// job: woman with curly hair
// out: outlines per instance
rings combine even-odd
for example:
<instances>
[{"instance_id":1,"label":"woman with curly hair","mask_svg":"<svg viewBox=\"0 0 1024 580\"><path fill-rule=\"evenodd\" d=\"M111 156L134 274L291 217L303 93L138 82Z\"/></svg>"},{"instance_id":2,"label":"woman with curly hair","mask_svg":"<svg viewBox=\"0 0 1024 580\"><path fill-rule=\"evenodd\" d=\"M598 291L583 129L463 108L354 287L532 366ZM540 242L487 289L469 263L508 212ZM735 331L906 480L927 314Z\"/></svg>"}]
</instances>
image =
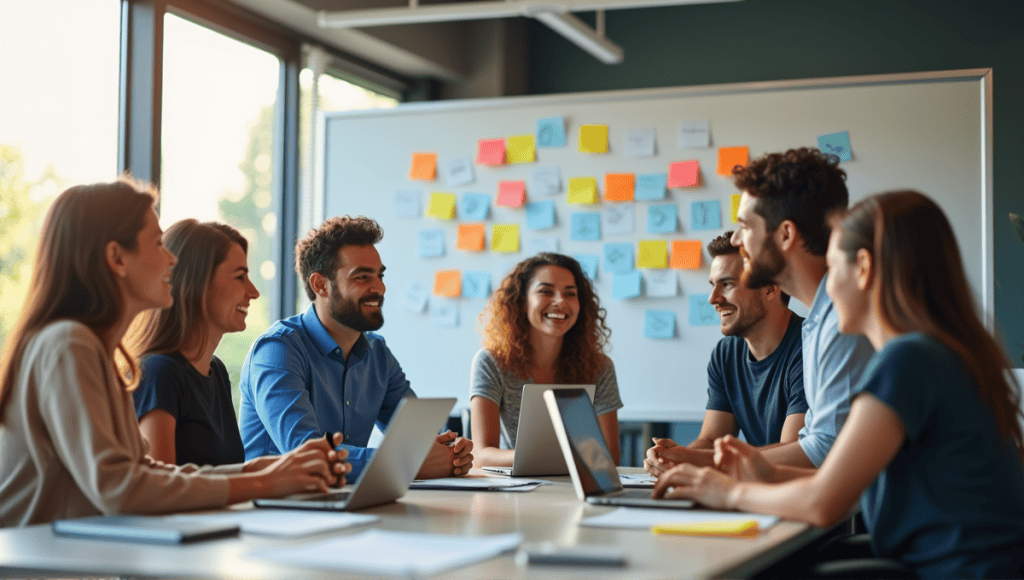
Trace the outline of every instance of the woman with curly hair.
<instances>
[{"instance_id":1,"label":"woman with curly hair","mask_svg":"<svg viewBox=\"0 0 1024 580\"><path fill-rule=\"evenodd\" d=\"M475 466L511 466L513 462L523 384L596 384L594 404L605 439L616 463L620 461L617 410L622 407L613 363L603 352L611 333L604 321L605 313L593 288L577 261L561 254L541 253L519 263L504 279L481 316L485 320L484 347L475 356L472 365L470 390Z\"/></svg>"}]
</instances>

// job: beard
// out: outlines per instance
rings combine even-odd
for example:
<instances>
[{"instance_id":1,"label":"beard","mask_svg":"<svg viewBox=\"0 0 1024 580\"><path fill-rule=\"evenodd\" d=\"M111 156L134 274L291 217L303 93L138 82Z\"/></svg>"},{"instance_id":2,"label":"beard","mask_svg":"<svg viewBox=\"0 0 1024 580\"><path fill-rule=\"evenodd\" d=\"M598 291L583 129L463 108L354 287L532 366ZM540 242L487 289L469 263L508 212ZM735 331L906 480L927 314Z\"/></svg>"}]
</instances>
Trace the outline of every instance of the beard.
<instances>
[{"instance_id":1,"label":"beard","mask_svg":"<svg viewBox=\"0 0 1024 580\"><path fill-rule=\"evenodd\" d=\"M382 327L384 319L381 311L364 314L361 309L360 302L371 301L378 301L382 309L384 295L378 294L367 296L359 300L347 299L339 293L336 285L331 283L330 308L331 317L340 324L359 332L370 331L376 331Z\"/></svg>"},{"instance_id":2,"label":"beard","mask_svg":"<svg viewBox=\"0 0 1024 580\"><path fill-rule=\"evenodd\" d=\"M757 299L751 299L747 303L745 308L741 312L738 308L739 317L727 325L722 325L721 331L724 336L737 336L741 338L745 337L751 328L765 318L766 314L766 308L763 300ZM732 304L728 304L724 306L731 306L736 307Z\"/></svg>"},{"instance_id":3,"label":"beard","mask_svg":"<svg viewBox=\"0 0 1024 580\"><path fill-rule=\"evenodd\" d=\"M779 249L773 239L769 237L765 243L761 258L757 261L742 247L741 252L746 261L745 267L741 277L741 282L751 289L758 289L777 284L776 279L785 267L785 262Z\"/></svg>"}]
</instances>

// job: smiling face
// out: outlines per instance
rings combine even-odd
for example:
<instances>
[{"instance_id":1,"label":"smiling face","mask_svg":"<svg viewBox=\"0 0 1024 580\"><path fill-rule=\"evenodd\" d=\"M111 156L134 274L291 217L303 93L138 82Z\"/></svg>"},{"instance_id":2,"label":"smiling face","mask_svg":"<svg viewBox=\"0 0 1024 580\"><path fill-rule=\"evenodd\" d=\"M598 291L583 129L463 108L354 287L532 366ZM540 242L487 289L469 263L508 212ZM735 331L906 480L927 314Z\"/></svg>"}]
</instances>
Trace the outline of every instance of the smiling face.
<instances>
[{"instance_id":1,"label":"smiling face","mask_svg":"<svg viewBox=\"0 0 1024 580\"><path fill-rule=\"evenodd\" d=\"M751 288L761 288L776 283L785 266L785 261L772 233L767 231L764 218L755 212L756 198L745 192L741 196L737 217L739 225L732 238L733 245L740 246L744 259L743 282Z\"/></svg>"},{"instance_id":2,"label":"smiling face","mask_svg":"<svg viewBox=\"0 0 1024 580\"><path fill-rule=\"evenodd\" d=\"M216 266L212 275L207 293L206 305L211 331L218 334L243 331L246 327L246 318L250 302L259 297L259 293L249 278L246 253L239 244L232 242L224 260Z\"/></svg>"},{"instance_id":3,"label":"smiling face","mask_svg":"<svg viewBox=\"0 0 1024 580\"><path fill-rule=\"evenodd\" d=\"M177 259L164 246L156 212L151 210L146 214L145 225L136 236L136 246L133 250L124 252L122 259L123 268L122 287L127 304L133 309L140 311L155 308L167 308L173 304L173 298L171 294L171 271Z\"/></svg>"},{"instance_id":4,"label":"smiling face","mask_svg":"<svg viewBox=\"0 0 1024 580\"><path fill-rule=\"evenodd\" d=\"M826 255L828 270L826 285L826 291L833 301L837 312L839 331L845 334L863 334L866 317L870 315L869 294L866 290L865 274L857 260L851 261L844 250L840 247L842 232L836 227L831 234L829 246ZM867 250L861 250L857 253L863 252L866 256Z\"/></svg>"},{"instance_id":5,"label":"smiling face","mask_svg":"<svg viewBox=\"0 0 1024 580\"><path fill-rule=\"evenodd\" d=\"M360 332L378 330L384 323L382 308L386 288L383 282L383 277L385 268L375 247L371 245L347 245L338 250L339 260L339 267L330 283L330 316L341 325Z\"/></svg>"},{"instance_id":6,"label":"smiling face","mask_svg":"<svg viewBox=\"0 0 1024 580\"><path fill-rule=\"evenodd\" d=\"M531 327L531 338L543 336L555 338L562 338L576 323L580 308L576 280L570 271L559 266L545 265L537 268L527 287L526 314Z\"/></svg>"},{"instance_id":7,"label":"smiling face","mask_svg":"<svg viewBox=\"0 0 1024 580\"><path fill-rule=\"evenodd\" d=\"M743 337L767 315L764 291L751 289L741 282L744 259L738 254L730 254L715 257L712 262L709 279L713 289L708 301L713 305L720 316L722 335Z\"/></svg>"}]
</instances>

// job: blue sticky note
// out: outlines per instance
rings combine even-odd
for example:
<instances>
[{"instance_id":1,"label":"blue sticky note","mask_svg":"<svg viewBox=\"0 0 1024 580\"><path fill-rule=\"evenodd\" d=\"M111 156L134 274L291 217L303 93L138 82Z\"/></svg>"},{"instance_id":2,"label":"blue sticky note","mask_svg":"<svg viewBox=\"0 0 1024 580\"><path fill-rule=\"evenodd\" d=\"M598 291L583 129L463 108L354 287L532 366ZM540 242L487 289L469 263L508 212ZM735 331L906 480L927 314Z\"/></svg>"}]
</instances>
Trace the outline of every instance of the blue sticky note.
<instances>
[{"instance_id":1,"label":"blue sticky note","mask_svg":"<svg viewBox=\"0 0 1024 580\"><path fill-rule=\"evenodd\" d=\"M721 203L717 200L709 200L705 201L699 201L691 203L691 230L712 230L721 228Z\"/></svg>"},{"instance_id":2,"label":"blue sticky note","mask_svg":"<svg viewBox=\"0 0 1024 580\"><path fill-rule=\"evenodd\" d=\"M465 193L459 198L457 207L459 217L463 220L473 222L485 221L487 218L490 206L490 196L478 193Z\"/></svg>"},{"instance_id":3,"label":"blue sticky note","mask_svg":"<svg viewBox=\"0 0 1024 580\"><path fill-rule=\"evenodd\" d=\"M852 160L852 153L848 130L836 133L820 136L818 138L819 149L824 153L836 155L842 161L848 161Z\"/></svg>"},{"instance_id":4,"label":"blue sticky note","mask_svg":"<svg viewBox=\"0 0 1024 580\"><path fill-rule=\"evenodd\" d=\"M463 271L461 274L461 292L463 297L470 298L486 298L490 295L491 281L491 273L486 271Z\"/></svg>"},{"instance_id":5,"label":"blue sticky note","mask_svg":"<svg viewBox=\"0 0 1024 580\"><path fill-rule=\"evenodd\" d=\"M689 295L689 322L690 326L716 326L720 324L720 319L713 305L708 303L709 294Z\"/></svg>"},{"instance_id":6,"label":"blue sticky note","mask_svg":"<svg viewBox=\"0 0 1024 580\"><path fill-rule=\"evenodd\" d=\"M536 143L537 147L566 147L566 136L563 116L538 119L537 125Z\"/></svg>"},{"instance_id":7,"label":"blue sticky note","mask_svg":"<svg viewBox=\"0 0 1024 580\"><path fill-rule=\"evenodd\" d=\"M432 229L430 230L420 230L417 234L417 245L416 249L418 257L440 257L445 255L444 234L442 229Z\"/></svg>"},{"instance_id":8,"label":"blue sticky note","mask_svg":"<svg viewBox=\"0 0 1024 580\"><path fill-rule=\"evenodd\" d=\"M641 296L642 290L642 274L638 271L633 271L626 273L614 275L612 294L612 299L627 299Z\"/></svg>"},{"instance_id":9,"label":"blue sticky note","mask_svg":"<svg viewBox=\"0 0 1024 580\"><path fill-rule=\"evenodd\" d=\"M531 230L548 229L555 226L555 205L553 201L540 201L526 203L526 227Z\"/></svg>"},{"instance_id":10,"label":"blue sticky note","mask_svg":"<svg viewBox=\"0 0 1024 580\"><path fill-rule=\"evenodd\" d=\"M635 176L634 199L637 201L646 201L661 200L665 198L667 182L667 173L658 173L654 174L641 174Z\"/></svg>"},{"instance_id":11,"label":"blue sticky note","mask_svg":"<svg viewBox=\"0 0 1024 580\"><path fill-rule=\"evenodd\" d=\"M573 256L579 263L585 275L592 281L597 279L598 273L598 269L600 260L598 256L589 254L574 254Z\"/></svg>"},{"instance_id":12,"label":"blue sticky note","mask_svg":"<svg viewBox=\"0 0 1024 580\"><path fill-rule=\"evenodd\" d=\"M657 339L670 339L675 337L675 312L666 310L647 310L645 313L644 336L648 338Z\"/></svg>"},{"instance_id":13,"label":"blue sticky note","mask_svg":"<svg viewBox=\"0 0 1024 580\"><path fill-rule=\"evenodd\" d=\"M575 241L597 241L601 239L601 214L598 212L574 212L571 216L571 239Z\"/></svg>"},{"instance_id":14,"label":"blue sticky note","mask_svg":"<svg viewBox=\"0 0 1024 580\"><path fill-rule=\"evenodd\" d=\"M634 256L633 244L628 243L609 243L604 245L604 268L606 271L618 274L631 272L634 268L633 260Z\"/></svg>"},{"instance_id":15,"label":"blue sticky note","mask_svg":"<svg viewBox=\"0 0 1024 580\"><path fill-rule=\"evenodd\" d=\"M647 231L650 233L673 233L677 231L678 217L678 206L674 204L665 204L661 205L653 205L648 207Z\"/></svg>"}]
</instances>

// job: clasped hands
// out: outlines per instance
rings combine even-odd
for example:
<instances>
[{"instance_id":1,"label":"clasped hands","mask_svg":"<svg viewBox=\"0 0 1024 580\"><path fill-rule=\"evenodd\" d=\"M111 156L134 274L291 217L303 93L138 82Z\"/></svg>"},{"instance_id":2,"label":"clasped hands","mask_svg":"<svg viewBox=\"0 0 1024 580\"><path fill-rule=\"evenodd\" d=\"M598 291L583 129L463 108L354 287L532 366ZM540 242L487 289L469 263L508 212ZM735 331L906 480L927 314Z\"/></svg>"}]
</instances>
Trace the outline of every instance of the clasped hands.
<instances>
[{"instance_id":1,"label":"clasped hands","mask_svg":"<svg viewBox=\"0 0 1024 580\"><path fill-rule=\"evenodd\" d=\"M652 496L676 499L692 499L707 507L735 509L737 500L736 491L740 482L763 482L770 481L775 468L756 448L729 434L714 441L713 467L699 467L687 462L687 458L692 456L695 450L680 446L669 439L655 438L653 447L648 450L644 465L648 472L658 477Z\"/></svg>"}]
</instances>

